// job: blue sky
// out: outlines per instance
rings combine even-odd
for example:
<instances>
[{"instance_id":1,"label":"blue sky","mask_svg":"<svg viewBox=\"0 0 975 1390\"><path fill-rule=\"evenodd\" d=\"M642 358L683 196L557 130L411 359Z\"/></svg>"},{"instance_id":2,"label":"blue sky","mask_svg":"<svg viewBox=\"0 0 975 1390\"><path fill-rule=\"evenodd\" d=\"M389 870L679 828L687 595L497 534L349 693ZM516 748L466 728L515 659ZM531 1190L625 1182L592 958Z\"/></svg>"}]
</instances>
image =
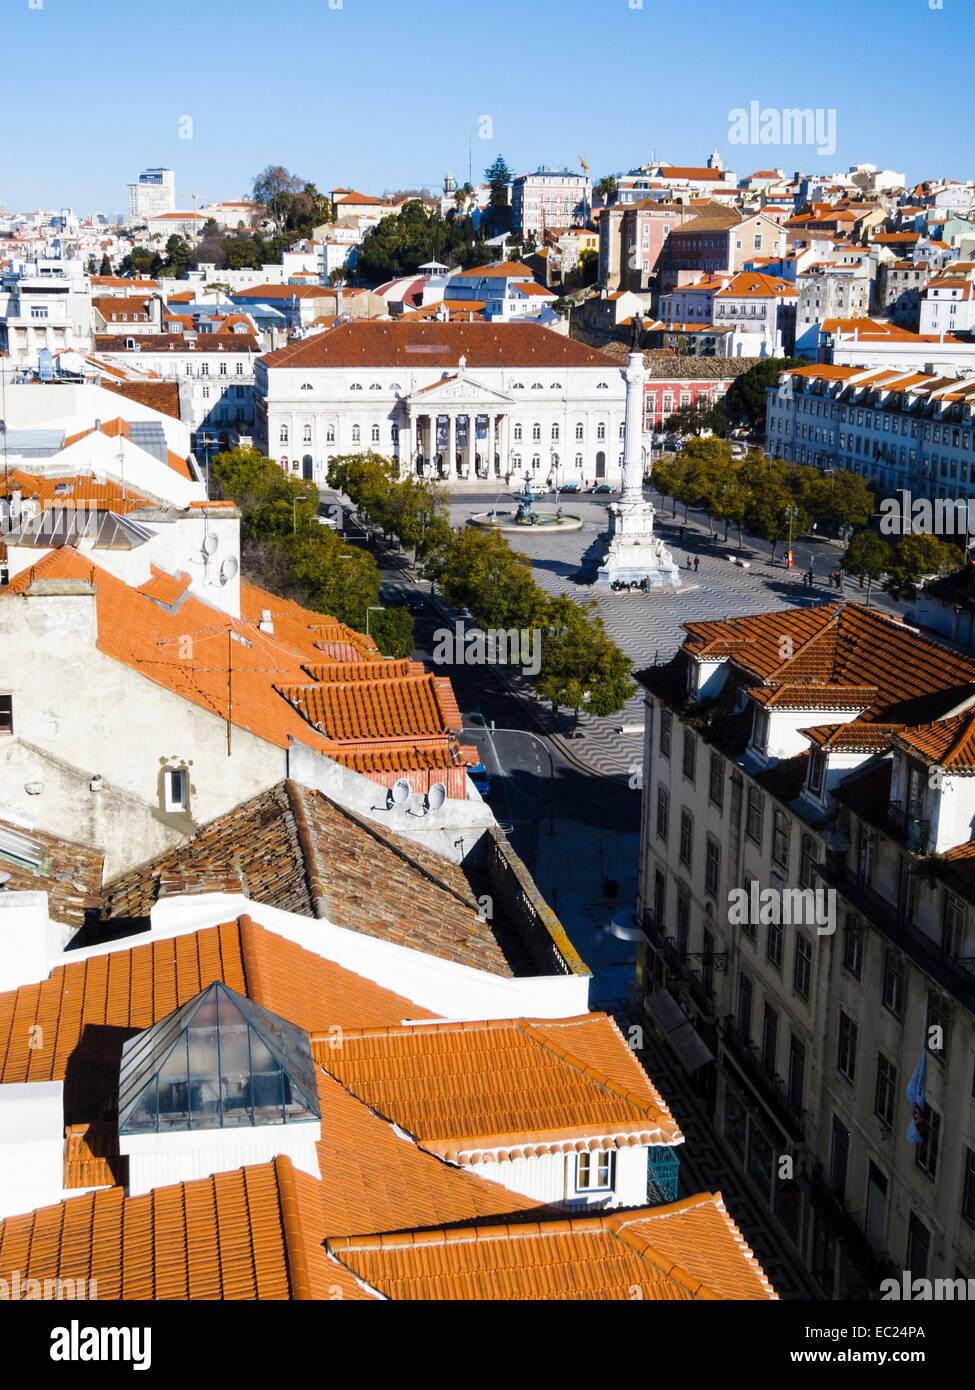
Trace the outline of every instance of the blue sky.
<instances>
[{"instance_id":1,"label":"blue sky","mask_svg":"<svg viewBox=\"0 0 975 1390\"><path fill-rule=\"evenodd\" d=\"M114 0L3 0L5 138L0 168L0 199L8 208L72 206L81 213L125 209L127 184L144 166L174 167L180 206L191 206L191 194L239 197L264 165L279 161L324 189L344 185L375 194L396 186L439 185L447 168L466 179L470 132L475 181L499 152L516 172L587 160L594 177L642 164L652 153L673 163L703 163L714 146L739 175L764 167L842 169L862 160L906 172L908 178L975 175L971 135L975 105L965 59L975 38L975 9L967 0L852 0L820 0L813 6L704 0L665 5L653 0L427 0L170 0L157 8ZM822 160L809 147L729 144L729 112L756 101L764 108L835 108L836 153ZM183 116L192 117L192 139L178 138ZM493 139L478 136L484 116L493 121Z\"/></svg>"}]
</instances>

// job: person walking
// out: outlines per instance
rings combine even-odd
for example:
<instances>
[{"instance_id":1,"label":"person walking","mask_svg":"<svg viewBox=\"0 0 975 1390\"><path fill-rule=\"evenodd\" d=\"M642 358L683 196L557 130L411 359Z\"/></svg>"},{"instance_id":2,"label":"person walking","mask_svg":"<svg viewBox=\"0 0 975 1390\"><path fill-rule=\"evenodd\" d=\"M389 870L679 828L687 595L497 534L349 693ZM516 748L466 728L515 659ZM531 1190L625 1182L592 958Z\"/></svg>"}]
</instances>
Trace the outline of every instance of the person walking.
<instances>
[{"instance_id":1,"label":"person walking","mask_svg":"<svg viewBox=\"0 0 975 1390\"><path fill-rule=\"evenodd\" d=\"M699 569L699 563L700 565L699 557L695 556L694 561L694 570L696 573Z\"/></svg>"}]
</instances>

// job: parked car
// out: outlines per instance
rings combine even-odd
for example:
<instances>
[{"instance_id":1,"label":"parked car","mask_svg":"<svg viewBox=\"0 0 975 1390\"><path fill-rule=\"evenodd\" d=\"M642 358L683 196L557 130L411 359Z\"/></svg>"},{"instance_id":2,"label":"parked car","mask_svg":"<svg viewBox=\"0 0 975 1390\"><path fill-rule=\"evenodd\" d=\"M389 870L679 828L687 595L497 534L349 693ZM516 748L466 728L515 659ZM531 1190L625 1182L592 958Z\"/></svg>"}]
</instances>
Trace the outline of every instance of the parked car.
<instances>
[{"instance_id":1,"label":"parked car","mask_svg":"<svg viewBox=\"0 0 975 1390\"><path fill-rule=\"evenodd\" d=\"M479 763L474 766L468 768L468 775L479 794L484 798L490 797L491 788L490 777L483 763Z\"/></svg>"},{"instance_id":2,"label":"parked car","mask_svg":"<svg viewBox=\"0 0 975 1390\"><path fill-rule=\"evenodd\" d=\"M410 612L415 613L423 610L426 604L426 600L424 596L420 595L413 595L408 598L405 605Z\"/></svg>"},{"instance_id":3,"label":"parked car","mask_svg":"<svg viewBox=\"0 0 975 1390\"><path fill-rule=\"evenodd\" d=\"M562 484L558 491L562 493L578 493L580 490L580 482L577 480Z\"/></svg>"},{"instance_id":4,"label":"parked car","mask_svg":"<svg viewBox=\"0 0 975 1390\"><path fill-rule=\"evenodd\" d=\"M615 492L613 485L607 482L600 482L592 485L589 489L590 493L603 494Z\"/></svg>"}]
</instances>

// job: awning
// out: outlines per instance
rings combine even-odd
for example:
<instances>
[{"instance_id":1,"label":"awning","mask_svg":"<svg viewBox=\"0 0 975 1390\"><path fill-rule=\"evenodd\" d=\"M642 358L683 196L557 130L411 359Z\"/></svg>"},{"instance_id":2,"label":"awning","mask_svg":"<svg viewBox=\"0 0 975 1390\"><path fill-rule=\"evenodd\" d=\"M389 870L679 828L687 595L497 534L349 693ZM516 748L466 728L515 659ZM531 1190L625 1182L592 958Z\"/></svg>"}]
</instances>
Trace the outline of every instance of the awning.
<instances>
[{"instance_id":1,"label":"awning","mask_svg":"<svg viewBox=\"0 0 975 1390\"><path fill-rule=\"evenodd\" d=\"M666 988L660 988L646 998L645 1006L667 1041L675 1051L686 1071L691 1075L708 1063L716 1059Z\"/></svg>"}]
</instances>

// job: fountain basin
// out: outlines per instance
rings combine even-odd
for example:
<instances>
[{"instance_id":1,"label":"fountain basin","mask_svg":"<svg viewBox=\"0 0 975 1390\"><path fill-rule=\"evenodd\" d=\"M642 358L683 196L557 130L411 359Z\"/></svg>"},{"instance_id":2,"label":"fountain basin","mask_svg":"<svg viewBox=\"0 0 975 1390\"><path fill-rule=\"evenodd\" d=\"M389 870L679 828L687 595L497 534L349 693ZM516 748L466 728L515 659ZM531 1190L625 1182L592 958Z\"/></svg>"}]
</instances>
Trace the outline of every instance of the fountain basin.
<instances>
[{"instance_id":1,"label":"fountain basin","mask_svg":"<svg viewBox=\"0 0 975 1390\"><path fill-rule=\"evenodd\" d=\"M478 513L467 518L466 525L480 529L493 530L514 534L554 532L570 532L582 529L583 519L577 515L566 513L560 518L553 512L537 512L535 520L519 519L517 512L493 510L489 512Z\"/></svg>"}]
</instances>

